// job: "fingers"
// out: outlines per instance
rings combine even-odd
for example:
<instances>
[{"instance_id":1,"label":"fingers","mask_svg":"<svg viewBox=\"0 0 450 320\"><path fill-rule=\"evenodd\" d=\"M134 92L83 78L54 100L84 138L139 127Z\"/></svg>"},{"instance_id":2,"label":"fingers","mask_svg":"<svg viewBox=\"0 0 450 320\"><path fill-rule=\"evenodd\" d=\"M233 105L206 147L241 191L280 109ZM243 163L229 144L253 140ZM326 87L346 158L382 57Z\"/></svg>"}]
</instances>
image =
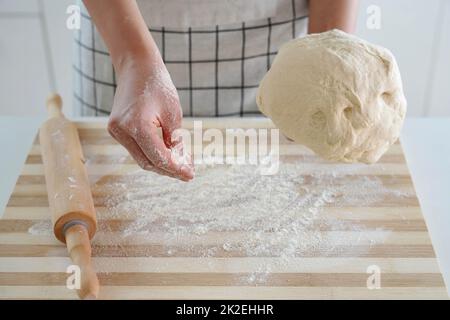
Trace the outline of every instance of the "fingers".
<instances>
[{"instance_id":1,"label":"fingers","mask_svg":"<svg viewBox=\"0 0 450 320\"><path fill-rule=\"evenodd\" d=\"M183 137L183 132L179 131L181 127L182 123L182 115L181 108L179 102L172 108L166 109L165 116L160 121L161 126L162 130L163 138L165 145L170 148L172 155L172 159L177 163L186 166L194 172L193 160L190 154L187 153L184 142Z\"/></svg>"},{"instance_id":2,"label":"fingers","mask_svg":"<svg viewBox=\"0 0 450 320\"><path fill-rule=\"evenodd\" d=\"M161 125L164 143L169 147L173 147L181 141L175 137L174 134L177 129L181 128L182 120L181 110L180 112L181 107L177 106L175 110L168 110L165 115L160 121Z\"/></svg>"},{"instance_id":3,"label":"fingers","mask_svg":"<svg viewBox=\"0 0 450 320\"><path fill-rule=\"evenodd\" d=\"M164 170L184 180L188 180L192 179L194 175L193 168L177 161L175 157L172 154L172 150L168 148L158 134L156 124L145 122L141 122L136 131L134 138L141 150L154 166Z\"/></svg>"},{"instance_id":4,"label":"fingers","mask_svg":"<svg viewBox=\"0 0 450 320\"><path fill-rule=\"evenodd\" d=\"M108 130L111 135L121 144L125 147L130 154L135 160L142 169L164 175L174 178L179 178L172 173L166 171L156 167L152 164L142 151L134 139L128 134L125 131L121 130L119 126L108 126ZM187 181L187 179L182 178L183 181Z\"/></svg>"},{"instance_id":5,"label":"fingers","mask_svg":"<svg viewBox=\"0 0 450 320\"><path fill-rule=\"evenodd\" d=\"M179 177L175 175L163 170L156 167L152 165L150 165L143 168L143 169L147 171L151 171L157 173L161 175L167 176L172 178L177 179L184 181L189 181L189 180L183 177Z\"/></svg>"},{"instance_id":6,"label":"fingers","mask_svg":"<svg viewBox=\"0 0 450 320\"><path fill-rule=\"evenodd\" d=\"M145 168L147 166L151 165L150 161L146 157L135 141L125 132L121 130L119 126L114 125L110 125L108 128L109 133L121 144L125 147L130 154L135 160L141 168Z\"/></svg>"}]
</instances>

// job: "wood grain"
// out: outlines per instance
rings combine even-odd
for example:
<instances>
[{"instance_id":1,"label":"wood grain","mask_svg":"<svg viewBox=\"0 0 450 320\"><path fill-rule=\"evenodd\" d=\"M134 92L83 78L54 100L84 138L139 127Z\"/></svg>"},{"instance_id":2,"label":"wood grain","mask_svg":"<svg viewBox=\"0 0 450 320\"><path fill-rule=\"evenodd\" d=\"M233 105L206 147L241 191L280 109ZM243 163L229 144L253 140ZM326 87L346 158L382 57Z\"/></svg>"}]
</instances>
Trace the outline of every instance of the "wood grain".
<instances>
[{"instance_id":1,"label":"wood grain","mask_svg":"<svg viewBox=\"0 0 450 320\"><path fill-rule=\"evenodd\" d=\"M322 219L339 219L343 224L333 228L319 220L309 226L310 232L319 231L334 243L334 250L325 254L313 248L299 251L287 261L280 263L283 258L279 256L252 256L242 251L217 249L217 244L238 242L245 234L245 230L230 232L210 232L196 237L182 236L176 239L164 239L164 219L150 225L151 236L133 235L125 239L119 236L120 230L126 229L137 217L133 212L113 213L107 209L104 198L108 195L104 188L105 184L121 181L125 175L138 174L138 167L123 147L119 145L108 135L103 122L93 123L78 122L77 125L91 180L99 182L92 188L100 228L93 242L93 261L101 282L100 299L307 299L448 299L446 290L401 147L398 142L374 165L362 167L356 175L376 177L383 185L407 194L402 197L386 197L366 207L345 202L338 206L330 204L322 209ZM0 299L76 299L76 292L65 288L66 268L70 264L65 247L50 234L31 234L28 229L36 224L44 224L50 219L39 142L35 139L0 223ZM307 186L313 172L331 173L336 165L317 157L308 149L280 136L281 162L303 161L301 173ZM207 119L203 122L203 128L273 128L273 123L264 119L225 120ZM365 286L368 277L367 266L377 265L381 271L381 290L370 290ZM378 229L388 232L382 242L371 241ZM345 225L356 223L366 230L363 235L356 230L347 230ZM270 267L271 273L260 273L257 267L263 264ZM250 283L244 280L253 277L262 277L265 281ZM214 257L205 257L204 252L216 248ZM183 122L186 128L193 128L194 122L188 119ZM355 178L353 174L342 177L349 184ZM270 237L270 233L261 235Z\"/></svg>"}]
</instances>

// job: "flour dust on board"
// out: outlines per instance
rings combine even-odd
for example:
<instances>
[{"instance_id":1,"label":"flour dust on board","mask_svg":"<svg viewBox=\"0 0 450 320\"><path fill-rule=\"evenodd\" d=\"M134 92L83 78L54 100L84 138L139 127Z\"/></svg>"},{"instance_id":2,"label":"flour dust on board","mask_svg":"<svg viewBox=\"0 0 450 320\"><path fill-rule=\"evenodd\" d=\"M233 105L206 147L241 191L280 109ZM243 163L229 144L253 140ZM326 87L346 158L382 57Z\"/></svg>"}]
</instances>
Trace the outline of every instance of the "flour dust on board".
<instances>
[{"instance_id":1,"label":"flour dust on board","mask_svg":"<svg viewBox=\"0 0 450 320\"><path fill-rule=\"evenodd\" d=\"M414 195L413 191L389 188L385 186L380 176L362 174L365 165L332 164L325 170L314 170L307 174L302 170L303 160L281 162L278 174L270 176L259 175L254 166L232 165L215 166L197 165L195 179L187 183L140 170L122 175L112 175L96 178L91 186L98 212L99 228L93 242L93 256L148 257L276 257L281 267L292 259L300 257L357 256L362 252L351 251L382 243L390 235L390 230L370 227L359 223L357 216L350 219L340 219L339 213L345 212L347 216L352 215L352 208L357 208L384 205L386 201L393 201ZM263 284L270 276L270 266L262 263L248 277L235 279L238 283ZM41 222L32 226L28 232L35 234L51 233L50 222Z\"/></svg>"}]
</instances>

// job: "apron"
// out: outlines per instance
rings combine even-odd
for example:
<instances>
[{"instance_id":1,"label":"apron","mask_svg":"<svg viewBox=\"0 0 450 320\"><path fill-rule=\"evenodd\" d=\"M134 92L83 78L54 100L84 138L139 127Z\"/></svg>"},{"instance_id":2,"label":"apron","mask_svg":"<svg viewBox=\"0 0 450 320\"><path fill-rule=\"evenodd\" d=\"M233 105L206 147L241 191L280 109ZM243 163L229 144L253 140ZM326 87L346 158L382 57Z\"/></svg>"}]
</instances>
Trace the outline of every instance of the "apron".
<instances>
[{"instance_id":1,"label":"apron","mask_svg":"<svg viewBox=\"0 0 450 320\"><path fill-rule=\"evenodd\" d=\"M281 45L292 39L307 34L308 10L307 0L168 0L137 0L142 14L157 45L179 95L184 116L207 117L240 116L254 116L260 114L255 100L258 84L268 70ZM116 76L106 47L83 5L81 5L81 28L76 32L74 50L74 110L76 116L104 116L110 113L116 88Z\"/></svg>"}]
</instances>

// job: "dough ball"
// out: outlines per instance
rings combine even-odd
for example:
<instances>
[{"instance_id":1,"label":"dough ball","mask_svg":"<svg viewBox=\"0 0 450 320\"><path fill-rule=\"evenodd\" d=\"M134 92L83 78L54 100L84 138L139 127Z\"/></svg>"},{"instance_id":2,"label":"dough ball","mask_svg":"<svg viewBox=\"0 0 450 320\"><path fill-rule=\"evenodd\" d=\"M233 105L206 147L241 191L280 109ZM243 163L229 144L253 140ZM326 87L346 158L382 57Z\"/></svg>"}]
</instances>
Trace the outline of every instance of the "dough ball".
<instances>
[{"instance_id":1,"label":"dough ball","mask_svg":"<svg viewBox=\"0 0 450 320\"><path fill-rule=\"evenodd\" d=\"M260 84L257 96L257 103L261 112L270 118L283 134L297 142L305 145L324 158L335 161L375 163L391 145L398 139L406 111L406 100L403 93L401 78L394 56L386 49L372 44L338 30L333 30L319 34L314 34L290 41L281 48L268 72Z\"/></svg>"}]
</instances>

